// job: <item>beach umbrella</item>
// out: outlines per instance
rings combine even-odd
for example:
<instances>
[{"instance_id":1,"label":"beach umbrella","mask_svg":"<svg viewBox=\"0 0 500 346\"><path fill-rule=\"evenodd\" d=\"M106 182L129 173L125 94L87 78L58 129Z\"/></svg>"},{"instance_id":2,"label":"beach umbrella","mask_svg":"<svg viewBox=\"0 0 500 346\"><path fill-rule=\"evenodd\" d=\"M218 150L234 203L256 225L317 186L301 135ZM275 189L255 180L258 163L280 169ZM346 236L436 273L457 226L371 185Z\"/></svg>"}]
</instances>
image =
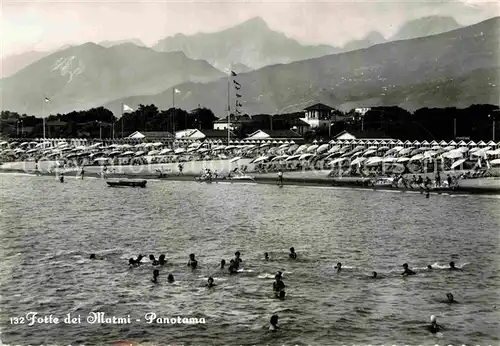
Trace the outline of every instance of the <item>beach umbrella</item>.
<instances>
[{"instance_id":1,"label":"beach umbrella","mask_svg":"<svg viewBox=\"0 0 500 346\"><path fill-rule=\"evenodd\" d=\"M188 148L186 152L187 153L193 152L197 150L197 148L191 147L193 148Z\"/></svg>"},{"instance_id":2,"label":"beach umbrella","mask_svg":"<svg viewBox=\"0 0 500 346\"><path fill-rule=\"evenodd\" d=\"M336 152L340 150L342 148L338 145L336 145L334 146L327 151L327 153L331 154Z\"/></svg>"},{"instance_id":3,"label":"beach umbrella","mask_svg":"<svg viewBox=\"0 0 500 346\"><path fill-rule=\"evenodd\" d=\"M152 156L157 155L161 152L158 150L152 150L148 152L148 156Z\"/></svg>"},{"instance_id":4,"label":"beach umbrella","mask_svg":"<svg viewBox=\"0 0 500 346\"><path fill-rule=\"evenodd\" d=\"M121 156L127 156L134 155L135 153L131 151L127 151L123 153L122 152Z\"/></svg>"},{"instance_id":5,"label":"beach umbrella","mask_svg":"<svg viewBox=\"0 0 500 346\"><path fill-rule=\"evenodd\" d=\"M270 145L270 143L268 142L266 143L262 143L260 146L260 148L263 148Z\"/></svg>"},{"instance_id":6,"label":"beach umbrella","mask_svg":"<svg viewBox=\"0 0 500 346\"><path fill-rule=\"evenodd\" d=\"M463 156L462 152L458 151L451 151L446 153L445 154L444 152L443 157L451 159L458 158L462 158Z\"/></svg>"},{"instance_id":7,"label":"beach umbrella","mask_svg":"<svg viewBox=\"0 0 500 346\"><path fill-rule=\"evenodd\" d=\"M288 147L290 145L286 143L287 144L283 144L278 147L279 149L283 149Z\"/></svg>"},{"instance_id":8,"label":"beach umbrella","mask_svg":"<svg viewBox=\"0 0 500 346\"><path fill-rule=\"evenodd\" d=\"M406 162L410 160L410 158L404 157L400 157L402 158L398 158L397 162L399 163Z\"/></svg>"},{"instance_id":9,"label":"beach umbrella","mask_svg":"<svg viewBox=\"0 0 500 346\"><path fill-rule=\"evenodd\" d=\"M383 159L380 157L371 157L373 158L369 158L366 162L366 165L373 166L373 165L377 165L381 163Z\"/></svg>"},{"instance_id":10,"label":"beach umbrella","mask_svg":"<svg viewBox=\"0 0 500 346\"><path fill-rule=\"evenodd\" d=\"M304 153L306 154L302 154L299 158L299 160L304 160L311 157L315 156L314 154L310 153Z\"/></svg>"},{"instance_id":11,"label":"beach umbrella","mask_svg":"<svg viewBox=\"0 0 500 346\"><path fill-rule=\"evenodd\" d=\"M31 149L26 152L27 153L31 153L36 152L39 150L37 149L33 148L35 149Z\"/></svg>"},{"instance_id":12,"label":"beach umbrella","mask_svg":"<svg viewBox=\"0 0 500 346\"><path fill-rule=\"evenodd\" d=\"M166 149L162 149L159 154L162 155L166 154L167 153L172 152L172 149L170 148L164 148Z\"/></svg>"},{"instance_id":13,"label":"beach umbrella","mask_svg":"<svg viewBox=\"0 0 500 346\"><path fill-rule=\"evenodd\" d=\"M298 154L304 151L305 151L305 149L309 146L306 144L302 144L304 145L299 146L295 152L295 154Z\"/></svg>"},{"instance_id":14,"label":"beach umbrella","mask_svg":"<svg viewBox=\"0 0 500 346\"><path fill-rule=\"evenodd\" d=\"M423 154L419 154L412 156L410 160L410 161L421 160L425 157L424 156Z\"/></svg>"},{"instance_id":15,"label":"beach umbrella","mask_svg":"<svg viewBox=\"0 0 500 346\"><path fill-rule=\"evenodd\" d=\"M376 150L380 152L382 151L386 151L390 149L388 146L383 146L381 147L380 147Z\"/></svg>"},{"instance_id":16,"label":"beach umbrella","mask_svg":"<svg viewBox=\"0 0 500 346\"><path fill-rule=\"evenodd\" d=\"M394 157L386 157L381 161L386 162L397 162L398 159Z\"/></svg>"},{"instance_id":17,"label":"beach umbrella","mask_svg":"<svg viewBox=\"0 0 500 346\"><path fill-rule=\"evenodd\" d=\"M94 159L94 162L98 162L107 161L110 159L108 158L100 157L102 158L98 158Z\"/></svg>"},{"instance_id":18,"label":"beach umbrella","mask_svg":"<svg viewBox=\"0 0 500 346\"><path fill-rule=\"evenodd\" d=\"M430 158L437 154L437 152L433 151L427 151L423 153L425 159L426 158Z\"/></svg>"},{"instance_id":19,"label":"beach umbrella","mask_svg":"<svg viewBox=\"0 0 500 346\"><path fill-rule=\"evenodd\" d=\"M264 156L257 158L251 163L257 163L262 162L268 159L268 157L267 156Z\"/></svg>"},{"instance_id":20,"label":"beach umbrella","mask_svg":"<svg viewBox=\"0 0 500 346\"><path fill-rule=\"evenodd\" d=\"M493 159L495 160L491 160L489 163L492 165L500 165L500 159Z\"/></svg>"},{"instance_id":21,"label":"beach umbrella","mask_svg":"<svg viewBox=\"0 0 500 346\"><path fill-rule=\"evenodd\" d=\"M186 152L186 149L182 148L178 148L173 151L175 152L173 153L178 154Z\"/></svg>"},{"instance_id":22,"label":"beach umbrella","mask_svg":"<svg viewBox=\"0 0 500 346\"><path fill-rule=\"evenodd\" d=\"M402 156L410 153L413 149L414 148L411 147L403 149L399 152L400 157L401 156Z\"/></svg>"},{"instance_id":23,"label":"beach umbrella","mask_svg":"<svg viewBox=\"0 0 500 346\"><path fill-rule=\"evenodd\" d=\"M314 144L315 145L310 146L305 149L305 152L312 152L318 148L318 145Z\"/></svg>"},{"instance_id":24,"label":"beach umbrella","mask_svg":"<svg viewBox=\"0 0 500 346\"><path fill-rule=\"evenodd\" d=\"M301 155L293 155L288 157L284 160L286 161L290 161L295 160L299 158L300 158Z\"/></svg>"},{"instance_id":25,"label":"beach umbrella","mask_svg":"<svg viewBox=\"0 0 500 346\"><path fill-rule=\"evenodd\" d=\"M467 159L460 159L456 161L451 165L451 169L453 169L459 166L464 163Z\"/></svg>"},{"instance_id":26,"label":"beach umbrella","mask_svg":"<svg viewBox=\"0 0 500 346\"><path fill-rule=\"evenodd\" d=\"M235 157L233 158L228 162L232 163L237 161L241 159L241 157L237 156L239 157Z\"/></svg>"},{"instance_id":27,"label":"beach umbrella","mask_svg":"<svg viewBox=\"0 0 500 346\"><path fill-rule=\"evenodd\" d=\"M359 157L355 159L349 164L352 166L359 164L360 164L364 161L368 159L365 158L363 157Z\"/></svg>"},{"instance_id":28,"label":"beach umbrella","mask_svg":"<svg viewBox=\"0 0 500 346\"><path fill-rule=\"evenodd\" d=\"M335 165L335 164L343 162L349 159L347 158L339 158L335 159L328 163L329 166Z\"/></svg>"},{"instance_id":29,"label":"beach umbrella","mask_svg":"<svg viewBox=\"0 0 500 346\"><path fill-rule=\"evenodd\" d=\"M329 144L322 144L322 145L318 147L316 151L318 154L321 153L322 153L328 150L329 146Z\"/></svg>"},{"instance_id":30,"label":"beach umbrella","mask_svg":"<svg viewBox=\"0 0 500 346\"><path fill-rule=\"evenodd\" d=\"M363 156L372 155L370 154L375 154L377 151L374 149L370 149L363 153Z\"/></svg>"},{"instance_id":31,"label":"beach umbrella","mask_svg":"<svg viewBox=\"0 0 500 346\"><path fill-rule=\"evenodd\" d=\"M479 157L486 158L486 152L482 149L480 150L478 150L472 153L471 156L475 156Z\"/></svg>"}]
</instances>

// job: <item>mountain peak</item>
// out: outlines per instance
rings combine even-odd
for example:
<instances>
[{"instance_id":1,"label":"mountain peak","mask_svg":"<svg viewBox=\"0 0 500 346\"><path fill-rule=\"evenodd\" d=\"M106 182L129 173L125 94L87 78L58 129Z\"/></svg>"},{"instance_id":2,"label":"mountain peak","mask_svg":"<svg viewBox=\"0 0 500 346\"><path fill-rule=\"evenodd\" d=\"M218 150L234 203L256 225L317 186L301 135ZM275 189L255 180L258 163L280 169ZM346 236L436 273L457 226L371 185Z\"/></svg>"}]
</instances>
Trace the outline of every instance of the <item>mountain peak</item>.
<instances>
[{"instance_id":1,"label":"mountain peak","mask_svg":"<svg viewBox=\"0 0 500 346\"><path fill-rule=\"evenodd\" d=\"M266 22L260 17L253 17L238 25L236 26L243 26L255 28L262 28L267 29L269 28Z\"/></svg>"},{"instance_id":2,"label":"mountain peak","mask_svg":"<svg viewBox=\"0 0 500 346\"><path fill-rule=\"evenodd\" d=\"M397 32L390 40L402 40L433 35L457 29L462 27L453 17L445 16L427 16L408 21L402 25Z\"/></svg>"}]
</instances>

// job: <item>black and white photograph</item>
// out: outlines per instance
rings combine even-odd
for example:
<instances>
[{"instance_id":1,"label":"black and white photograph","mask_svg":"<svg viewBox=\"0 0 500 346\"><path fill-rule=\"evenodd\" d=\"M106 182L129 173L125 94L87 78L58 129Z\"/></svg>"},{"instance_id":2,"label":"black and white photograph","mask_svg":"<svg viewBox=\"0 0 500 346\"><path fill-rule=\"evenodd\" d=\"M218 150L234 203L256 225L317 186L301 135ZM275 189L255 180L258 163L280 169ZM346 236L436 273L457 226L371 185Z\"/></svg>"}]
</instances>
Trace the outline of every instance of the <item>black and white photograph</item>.
<instances>
[{"instance_id":1,"label":"black and white photograph","mask_svg":"<svg viewBox=\"0 0 500 346\"><path fill-rule=\"evenodd\" d=\"M0 10L0 345L109 346L225 345L384 346L500 346L500 2L496 0L66 0L2 0Z\"/></svg>"}]
</instances>

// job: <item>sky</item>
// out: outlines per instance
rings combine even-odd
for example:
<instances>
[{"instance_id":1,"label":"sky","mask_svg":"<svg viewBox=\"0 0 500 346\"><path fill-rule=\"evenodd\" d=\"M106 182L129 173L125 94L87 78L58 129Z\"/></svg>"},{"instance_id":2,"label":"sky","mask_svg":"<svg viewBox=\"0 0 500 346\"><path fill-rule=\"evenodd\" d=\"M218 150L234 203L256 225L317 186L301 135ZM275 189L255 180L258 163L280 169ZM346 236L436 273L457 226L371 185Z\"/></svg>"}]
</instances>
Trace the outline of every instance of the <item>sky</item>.
<instances>
[{"instance_id":1,"label":"sky","mask_svg":"<svg viewBox=\"0 0 500 346\"><path fill-rule=\"evenodd\" d=\"M25 1L17 0L0 0L0 48L2 57L33 50L43 51L56 49L67 44L138 38L148 46L152 45L162 38L180 33L188 35L200 32L213 32L230 27L257 16L265 20L270 28L306 44L326 44L341 46L350 40L357 39L374 30L389 38L405 21L431 15L453 16L461 25L470 25L492 17L500 15L500 2L496 0L421 0L417 1L397 0L349 0L337 1L315 0L264 0L258 1L218 0L177 1L169 0L118 0L98 1L94 0L72 1L54 0L50 1L38 0Z\"/></svg>"}]
</instances>

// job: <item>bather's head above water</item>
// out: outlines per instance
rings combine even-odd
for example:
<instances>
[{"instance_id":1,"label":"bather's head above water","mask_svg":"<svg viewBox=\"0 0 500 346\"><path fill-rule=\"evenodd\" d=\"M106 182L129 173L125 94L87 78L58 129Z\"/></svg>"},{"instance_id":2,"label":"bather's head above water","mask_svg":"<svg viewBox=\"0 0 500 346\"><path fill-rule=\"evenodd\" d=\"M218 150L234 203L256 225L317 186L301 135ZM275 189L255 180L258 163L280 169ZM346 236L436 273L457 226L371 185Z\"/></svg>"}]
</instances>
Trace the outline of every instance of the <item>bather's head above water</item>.
<instances>
[{"instance_id":1,"label":"bather's head above water","mask_svg":"<svg viewBox=\"0 0 500 346\"><path fill-rule=\"evenodd\" d=\"M170 283L174 282L174 276L171 274L169 274L167 278L168 282Z\"/></svg>"},{"instance_id":2,"label":"bather's head above water","mask_svg":"<svg viewBox=\"0 0 500 346\"><path fill-rule=\"evenodd\" d=\"M94 254L90 254L90 259L96 259L96 255Z\"/></svg>"},{"instance_id":3,"label":"bather's head above water","mask_svg":"<svg viewBox=\"0 0 500 346\"><path fill-rule=\"evenodd\" d=\"M372 273L372 278L376 278L377 277L377 273L378 272L374 271Z\"/></svg>"},{"instance_id":4,"label":"bather's head above water","mask_svg":"<svg viewBox=\"0 0 500 346\"><path fill-rule=\"evenodd\" d=\"M221 269L224 269L226 262L224 259L222 259L220 265L221 265Z\"/></svg>"},{"instance_id":5,"label":"bather's head above water","mask_svg":"<svg viewBox=\"0 0 500 346\"><path fill-rule=\"evenodd\" d=\"M269 260L269 255L266 251L264 255L265 256L265 260Z\"/></svg>"}]
</instances>

